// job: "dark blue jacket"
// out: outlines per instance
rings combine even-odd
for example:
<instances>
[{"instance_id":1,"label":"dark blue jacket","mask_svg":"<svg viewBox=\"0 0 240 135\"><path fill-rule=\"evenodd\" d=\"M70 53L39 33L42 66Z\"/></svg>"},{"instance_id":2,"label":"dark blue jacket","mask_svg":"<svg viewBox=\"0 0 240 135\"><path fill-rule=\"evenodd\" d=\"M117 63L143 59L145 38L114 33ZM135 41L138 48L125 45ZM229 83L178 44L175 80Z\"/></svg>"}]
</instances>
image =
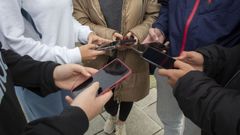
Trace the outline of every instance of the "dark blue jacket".
<instances>
[{"instance_id":1,"label":"dark blue jacket","mask_svg":"<svg viewBox=\"0 0 240 135\"><path fill-rule=\"evenodd\" d=\"M179 55L180 52L184 50L188 51L197 49L195 48L206 46L212 43L214 43L218 40L228 35L237 27L240 22L240 0L161 0L162 7L161 8L159 17L157 21L153 25L154 28L158 28L163 31L165 35L169 40L171 44L171 48L170 55L175 56Z\"/></svg>"}]
</instances>

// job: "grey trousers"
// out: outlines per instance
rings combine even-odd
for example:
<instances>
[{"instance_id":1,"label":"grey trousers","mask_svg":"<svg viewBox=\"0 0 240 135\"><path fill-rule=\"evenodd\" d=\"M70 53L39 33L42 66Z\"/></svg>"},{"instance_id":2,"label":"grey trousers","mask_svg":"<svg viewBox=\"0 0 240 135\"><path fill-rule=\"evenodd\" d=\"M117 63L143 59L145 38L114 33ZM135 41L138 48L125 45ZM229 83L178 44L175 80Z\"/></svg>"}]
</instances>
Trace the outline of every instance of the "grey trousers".
<instances>
[{"instance_id":1,"label":"grey trousers","mask_svg":"<svg viewBox=\"0 0 240 135\"><path fill-rule=\"evenodd\" d=\"M155 73L155 77L157 81L157 111L158 115L162 122L164 126L164 135L201 135L201 131L199 127L197 127L192 121L185 117L178 104L174 96L172 91L172 87L167 83L167 78L162 76L158 75L158 69L156 69Z\"/></svg>"}]
</instances>

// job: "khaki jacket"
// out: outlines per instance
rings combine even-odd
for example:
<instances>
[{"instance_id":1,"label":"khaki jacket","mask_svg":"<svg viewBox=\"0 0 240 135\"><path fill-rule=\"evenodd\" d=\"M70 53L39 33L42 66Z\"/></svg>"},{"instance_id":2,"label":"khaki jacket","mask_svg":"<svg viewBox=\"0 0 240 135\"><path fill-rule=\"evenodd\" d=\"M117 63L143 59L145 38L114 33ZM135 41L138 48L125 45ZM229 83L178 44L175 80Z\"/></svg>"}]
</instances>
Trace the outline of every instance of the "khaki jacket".
<instances>
[{"instance_id":1,"label":"khaki jacket","mask_svg":"<svg viewBox=\"0 0 240 135\"><path fill-rule=\"evenodd\" d=\"M154 21L157 19L160 8L160 6L156 0L123 0L122 18L121 27L121 34L125 36L128 32L132 32L139 40L141 42L144 40L148 33L148 31ZM125 50L123 51L118 51L118 58L127 64L132 70L132 75L126 80L121 84L115 92L115 98L121 101L137 101L145 97L149 92L149 74L148 63L141 59L138 54L131 50ZM100 8L99 0L73 0L74 6L74 16L81 24L90 26L91 29L98 35L104 38L111 39L113 34L115 30L108 28L105 20ZM96 60L89 62L88 60L84 65L93 67L98 68L102 67L107 62L108 58L107 56L99 56Z\"/></svg>"}]
</instances>

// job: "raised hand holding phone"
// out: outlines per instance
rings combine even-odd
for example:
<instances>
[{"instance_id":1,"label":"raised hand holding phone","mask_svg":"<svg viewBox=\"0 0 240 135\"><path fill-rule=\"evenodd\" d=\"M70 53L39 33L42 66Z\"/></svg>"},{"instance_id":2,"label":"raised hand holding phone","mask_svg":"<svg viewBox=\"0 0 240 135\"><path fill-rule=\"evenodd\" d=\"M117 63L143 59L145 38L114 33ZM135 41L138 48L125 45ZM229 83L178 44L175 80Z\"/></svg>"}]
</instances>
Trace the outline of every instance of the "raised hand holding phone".
<instances>
[{"instance_id":1,"label":"raised hand holding phone","mask_svg":"<svg viewBox=\"0 0 240 135\"><path fill-rule=\"evenodd\" d=\"M90 87L86 89L81 93L78 95L77 95L75 99L70 98L72 97L67 96L66 99L68 103L72 106L78 107L82 109L86 114L89 120L91 120L96 116L102 111L103 107L106 103L112 96L112 92L110 91L109 91L104 94L100 96L96 97L96 93L99 88L99 84L98 82L94 82Z\"/></svg>"}]
</instances>

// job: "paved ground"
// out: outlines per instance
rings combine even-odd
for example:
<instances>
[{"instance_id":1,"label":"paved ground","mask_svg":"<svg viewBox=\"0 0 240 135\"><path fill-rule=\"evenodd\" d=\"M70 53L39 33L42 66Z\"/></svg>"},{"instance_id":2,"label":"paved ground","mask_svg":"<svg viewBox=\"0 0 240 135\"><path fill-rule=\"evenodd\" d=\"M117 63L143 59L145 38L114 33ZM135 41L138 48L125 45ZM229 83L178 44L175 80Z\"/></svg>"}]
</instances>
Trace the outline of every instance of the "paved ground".
<instances>
[{"instance_id":1,"label":"paved ground","mask_svg":"<svg viewBox=\"0 0 240 135\"><path fill-rule=\"evenodd\" d=\"M151 84L150 93L147 97L140 101L134 104L133 108L130 114L126 124L127 124L127 134L130 135L163 135L163 127L156 113L156 101L157 97L156 84L154 79L151 75ZM107 113L103 111L103 113L90 122L90 126L88 132L84 135L105 135L105 133L103 133L103 126L105 121L107 117Z\"/></svg>"}]
</instances>

